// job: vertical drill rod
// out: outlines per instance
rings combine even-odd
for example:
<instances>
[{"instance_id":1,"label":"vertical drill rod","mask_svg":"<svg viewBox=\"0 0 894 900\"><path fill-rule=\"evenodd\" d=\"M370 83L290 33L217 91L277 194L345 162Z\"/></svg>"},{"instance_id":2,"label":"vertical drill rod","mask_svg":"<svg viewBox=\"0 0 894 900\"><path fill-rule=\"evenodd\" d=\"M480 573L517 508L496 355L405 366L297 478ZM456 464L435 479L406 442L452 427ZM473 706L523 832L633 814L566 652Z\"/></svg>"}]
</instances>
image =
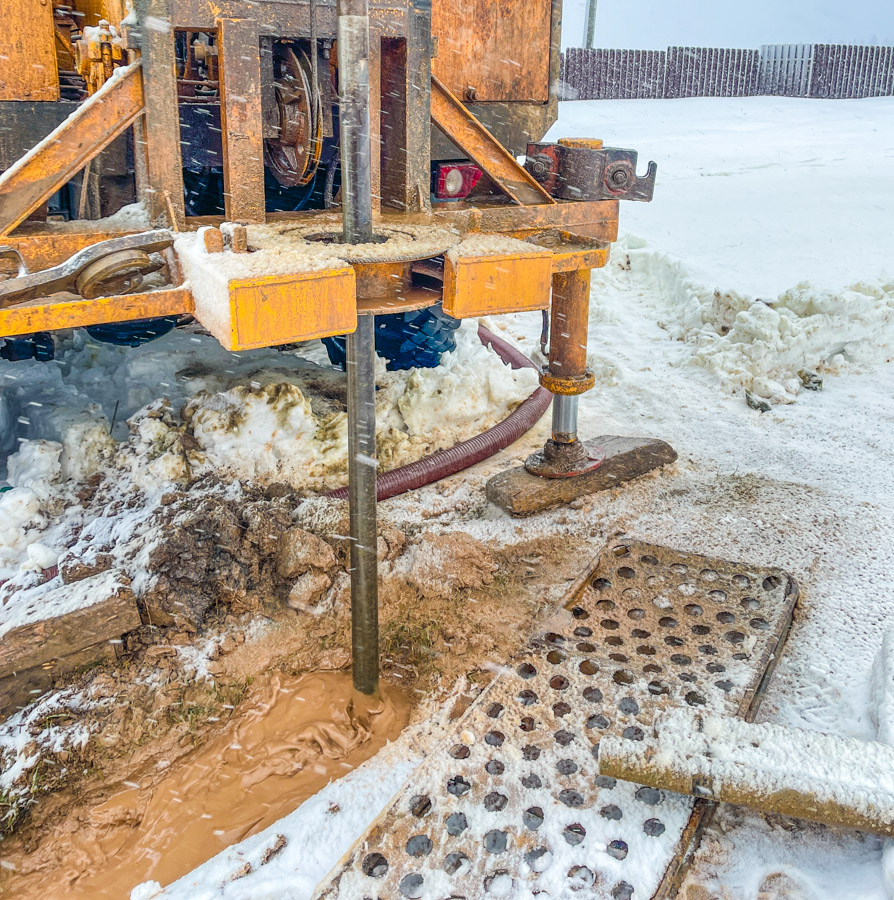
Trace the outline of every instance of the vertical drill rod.
<instances>
[{"instance_id":1,"label":"vertical drill rod","mask_svg":"<svg viewBox=\"0 0 894 900\"><path fill-rule=\"evenodd\" d=\"M366 696L378 693L378 586L377 571L375 389L374 366L374 319L369 316L359 316L356 332L347 336L349 508L350 512L353 681L356 690ZM343 234L345 243L359 243L372 241L372 208L370 158L369 79L369 22L367 0L338 0L338 55L340 90L340 127L343 209Z\"/></svg>"}]
</instances>

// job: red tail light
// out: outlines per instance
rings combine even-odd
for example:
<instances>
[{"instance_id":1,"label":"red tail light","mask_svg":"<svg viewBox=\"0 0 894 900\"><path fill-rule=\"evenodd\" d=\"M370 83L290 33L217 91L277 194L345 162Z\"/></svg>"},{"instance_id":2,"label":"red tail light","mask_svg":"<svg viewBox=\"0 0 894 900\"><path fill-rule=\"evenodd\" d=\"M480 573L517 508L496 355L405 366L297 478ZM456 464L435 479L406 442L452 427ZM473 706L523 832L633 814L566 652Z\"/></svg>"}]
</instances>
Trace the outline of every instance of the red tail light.
<instances>
[{"instance_id":1,"label":"red tail light","mask_svg":"<svg viewBox=\"0 0 894 900\"><path fill-rule=\"evenodd\" d=\"M469 163L448 163L438 165L436 183L436 199L441 200L457 200L466 198L481 179L483 173L476 165Z\"/></svg>"}]
</instances>

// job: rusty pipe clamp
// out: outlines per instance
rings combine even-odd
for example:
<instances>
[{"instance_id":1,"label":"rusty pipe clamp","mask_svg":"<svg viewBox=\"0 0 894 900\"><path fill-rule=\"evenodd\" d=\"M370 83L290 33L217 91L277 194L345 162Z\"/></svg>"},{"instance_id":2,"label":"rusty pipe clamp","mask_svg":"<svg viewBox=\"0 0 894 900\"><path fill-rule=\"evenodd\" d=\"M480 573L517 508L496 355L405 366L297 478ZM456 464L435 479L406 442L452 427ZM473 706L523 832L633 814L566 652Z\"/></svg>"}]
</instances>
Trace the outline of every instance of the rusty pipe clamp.
<instances>
[{"instance_id":1,"label":"rusty pipe clamp","mask_svg":"<svg viewBox=\"0 0 894 900\"><path fill-rule=\"evenodd\" d=\"M595 376L591 369L586 369L583 374L568 376L560 376L551 372L546 365L539 369L539 380L541 386L555 395L573 396L582 394L590 390L595 385Z\"/></svg>"}]
</instances>

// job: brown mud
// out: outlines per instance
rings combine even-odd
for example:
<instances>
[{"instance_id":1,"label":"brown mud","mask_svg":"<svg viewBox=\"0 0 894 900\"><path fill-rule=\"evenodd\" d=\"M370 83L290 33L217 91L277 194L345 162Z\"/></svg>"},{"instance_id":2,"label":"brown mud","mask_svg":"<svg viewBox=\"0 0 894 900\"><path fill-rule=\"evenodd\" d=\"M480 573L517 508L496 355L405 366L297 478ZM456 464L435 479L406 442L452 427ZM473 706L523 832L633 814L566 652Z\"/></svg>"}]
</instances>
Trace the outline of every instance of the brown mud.
<instances>
[{"instance_id":1,"label":"brown mud","mask_svg":"<svg viewBox=\"0 0 894 900\"><path fill-rule=\"evenodd\" d=\"M319 672L297 678L277 673L266 676L251 692L250 705L205 743L169 765L163 759L133 775L99 804L75 811L43 835L36 849L30 853L13 837L3 849L4 877L0 884L2 898L127 898L131 889L147 879L167 885L228 846L266 828L326 785L366 760L401 732L410 718L411 700L396 689L385 686L381 700L371 706L354 700L349 673Z\"/></svg>"}]
</instances>

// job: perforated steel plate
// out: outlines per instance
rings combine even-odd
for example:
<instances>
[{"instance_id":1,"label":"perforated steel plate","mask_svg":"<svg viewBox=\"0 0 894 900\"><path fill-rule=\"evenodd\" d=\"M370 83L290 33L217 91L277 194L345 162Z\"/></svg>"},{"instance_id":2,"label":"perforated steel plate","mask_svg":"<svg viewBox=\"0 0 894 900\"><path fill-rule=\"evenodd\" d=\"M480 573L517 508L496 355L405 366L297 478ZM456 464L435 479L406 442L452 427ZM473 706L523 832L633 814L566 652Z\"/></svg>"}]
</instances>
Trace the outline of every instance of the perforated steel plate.
<instances>
[{"instance_id":1,"label":"perforated steel plate","mask_svg":"<svg viewBox=\"0 0 894 900\"><path fill-rule=\"evenodd\" d=\"M683 704L724 714L752 718L790 623L797 592L795 582L781 570L757 568L625 540L606 548L594 570L574 589L566 605L486 689L318 889L320 898L347 900L521 898L589 897L634 900L668 896L681 875L687 850L711 809L709 803L599 776L597 755L601 735L609 733L640 741L658 708Z\"/></svg>"}]
</instances>

